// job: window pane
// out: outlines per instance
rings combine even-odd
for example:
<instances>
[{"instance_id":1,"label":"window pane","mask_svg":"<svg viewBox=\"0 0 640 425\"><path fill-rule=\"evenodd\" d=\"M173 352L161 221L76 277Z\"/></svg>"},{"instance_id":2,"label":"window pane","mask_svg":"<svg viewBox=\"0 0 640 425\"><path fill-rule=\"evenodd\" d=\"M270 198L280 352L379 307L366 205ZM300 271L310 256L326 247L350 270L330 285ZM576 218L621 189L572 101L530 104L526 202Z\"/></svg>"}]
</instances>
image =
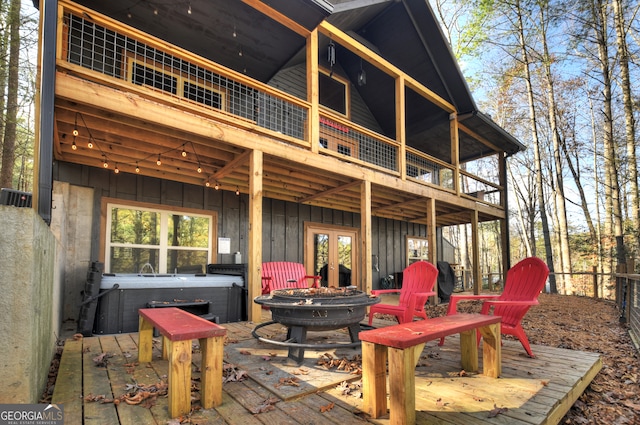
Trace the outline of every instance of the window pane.
<instances>
[{"instance_id":1,"label":"window pane","mask_svg":"<svg viewBox=\"0 0 640 425\"><path fill-rule=\"evenodd\" d=\"M208 262L208 251L175 250L169 249L167 257L167 272L171 273L175 272L180 273L203 273Z\"/></svg>"},{"instance_id":2,"label":"window pane","mask_svg":"<svg viewBox=\"0 0 640 425\"><path fill-rule=\"evenodd\" d=\"M323 105L343 114L346 114L346 86L341 82L331 78L323 73L319 73L319 102Z\"/></svg>"},{"instance_id":3,"label":"window pane","mask_svg":"<svg viewBox=\"0 0 640 425\"><path fill-rule=\"evenodd\" d=\"M168 246L181 247L208 248L209 244L209 230L210 220L206 217L198 217L182 215L170 215L168 222L168 233L167 238Z\"/></svg>"},{"instance_id":4,"label":"window pane","mask_svg":"<svg viewBox=\"0 0 640 425\"><path fill-rule=\"evenodd\" d=\"M111 242L151 245L158 245L159 241L160 225L159 214L154 212L120 208L112 208L111 233Z\"/></svg>"},{"instance_id":5,"label":"window pane","mask_svg":"<svg viewBox=\"0 0 640 425\"><path fill-rule=\"evenodd\" d=\"M139 273L147 263L151 265L151 269L149 266L144 267L144 273L158 272L159 254L159 249L143 248L121 247L111 247L110 258L110 273Z\"/></svg>"}]
</instances>

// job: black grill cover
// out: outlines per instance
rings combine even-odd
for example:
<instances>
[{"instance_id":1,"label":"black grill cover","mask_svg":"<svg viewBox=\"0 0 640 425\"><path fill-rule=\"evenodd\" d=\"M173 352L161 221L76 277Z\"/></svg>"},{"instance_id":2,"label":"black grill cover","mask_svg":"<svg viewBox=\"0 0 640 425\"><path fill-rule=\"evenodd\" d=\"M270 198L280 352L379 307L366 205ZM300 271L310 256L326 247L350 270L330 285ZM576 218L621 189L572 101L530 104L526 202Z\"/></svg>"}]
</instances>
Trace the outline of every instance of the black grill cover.
<instances>
[{"instance_id":1,"label":"black grill cover","mask_svg":"<svg viewBox=\"0 0 640 425\"><path fill-rule=\"evenodd\" d=\"M448 302L451 295L453 291L455 282L454 270L448 262L442 261L437 261L438 277L438 295L442 303L443 302Z\"/></svg>"}]
</instances>

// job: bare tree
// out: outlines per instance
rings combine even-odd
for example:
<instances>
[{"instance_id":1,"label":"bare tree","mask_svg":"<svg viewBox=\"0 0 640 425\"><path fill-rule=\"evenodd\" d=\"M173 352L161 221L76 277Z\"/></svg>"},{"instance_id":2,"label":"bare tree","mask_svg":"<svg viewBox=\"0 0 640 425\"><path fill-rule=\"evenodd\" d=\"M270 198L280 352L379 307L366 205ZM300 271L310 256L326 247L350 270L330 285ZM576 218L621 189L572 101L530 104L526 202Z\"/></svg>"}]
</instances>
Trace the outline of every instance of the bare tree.
<instances>
[{"instance_id":1,"label":"bare tree","mask_svg":"<svg viewBox=\"0 0 640 425\"><path fill-rule=\"evenodd\" d=\"M0 187L13 187L13 169L15 161L14 151L16 140L17 131L19 79L20 39L20 0L11 0L8 17L9 33L9 55L7 81L7 96L4 133L2 149L2 167L0 170Z\"/></svg>"}]
</instances>

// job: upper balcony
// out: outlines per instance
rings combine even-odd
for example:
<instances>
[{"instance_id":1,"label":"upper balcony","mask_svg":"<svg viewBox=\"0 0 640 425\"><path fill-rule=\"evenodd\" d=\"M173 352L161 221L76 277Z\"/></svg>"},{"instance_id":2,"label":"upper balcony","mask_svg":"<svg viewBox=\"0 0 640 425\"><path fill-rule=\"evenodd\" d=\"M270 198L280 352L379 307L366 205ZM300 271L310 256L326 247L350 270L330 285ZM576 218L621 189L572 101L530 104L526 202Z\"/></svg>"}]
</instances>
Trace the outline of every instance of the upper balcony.
<instances>
[{"instance_id":1,"label":"upper balcony","mask_svg":"<svg viewBox=\"0 0 640 425\"><path fill-rule=\"evenodd\" d=\"M503 156L519 146L505 146L505 133L482 114L470 113L463 117L453 104L326 20L315 29L305 30L266 6L255 9L250 1L225 4L225 14L251 11L254 42L263 21L301 41L304 48L265 78L263 69L254 71L242 57L257 54L243 44L252 27L240 23L239 15L230 15L228 40L218 46L210 46L208 58L149 34L152 29L180 41L180 25L172 32L157 28L155 9L139 30L107 15L122 15L131 19L137 9L104 9L105 14L72 3L60 2L57 49L56 118L58 133L55 154L60 160L167 179L245 192L250 184L246 152L256 148L265 152L264 196L358 212L361 199L358 183L366 178L376 187L372 199L372 215L419 222L426 220L423 198L436 198L440 225L455 224L469 220L463 210L478 209L481 220L499 218L504 212L504 181ZM201 31L215 31L214 26Z\"/></svg>"}]
</instances>

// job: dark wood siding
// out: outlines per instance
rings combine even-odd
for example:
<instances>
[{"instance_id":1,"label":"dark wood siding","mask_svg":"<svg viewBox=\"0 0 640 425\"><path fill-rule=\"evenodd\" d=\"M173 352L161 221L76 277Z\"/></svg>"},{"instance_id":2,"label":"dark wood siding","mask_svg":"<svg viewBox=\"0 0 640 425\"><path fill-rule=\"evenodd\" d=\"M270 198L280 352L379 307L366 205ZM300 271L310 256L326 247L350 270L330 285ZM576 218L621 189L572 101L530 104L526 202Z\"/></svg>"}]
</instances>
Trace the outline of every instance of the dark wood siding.
<instances>
[{"instance_id":1,"label":"dark wood siding","mask_svg":"<svg viewBox=\"0 0 640 425\"><path fill-rule=\"evenodd\" d=\"M97 258L100 247L100 216L101 198L105 197L163 205L216 211L218 215L217 236L229 238L231 242L231 252L240 252L243 258L247 258L248 246L248 198L244 195L237 196L233 191L219 190L158 179L146 176L121 173L116 175L112 171L62 162L57 162L54 171L54 179L75 185L91 187L95 190L93 228L86 230L87 236L92 238L92 258ZM360 215L352 213L271 199L263 199L263 261L304 261L304 222L311 222L360 228ZM378 288L381 277L404 270L406 262L405 235L426 236L426 226L417 224L372 217L372 254L378 257L379 271L373 270L373 287ZM216 254L215 263L231 263L234 255Z\"/></svg>"}]
</instances>

